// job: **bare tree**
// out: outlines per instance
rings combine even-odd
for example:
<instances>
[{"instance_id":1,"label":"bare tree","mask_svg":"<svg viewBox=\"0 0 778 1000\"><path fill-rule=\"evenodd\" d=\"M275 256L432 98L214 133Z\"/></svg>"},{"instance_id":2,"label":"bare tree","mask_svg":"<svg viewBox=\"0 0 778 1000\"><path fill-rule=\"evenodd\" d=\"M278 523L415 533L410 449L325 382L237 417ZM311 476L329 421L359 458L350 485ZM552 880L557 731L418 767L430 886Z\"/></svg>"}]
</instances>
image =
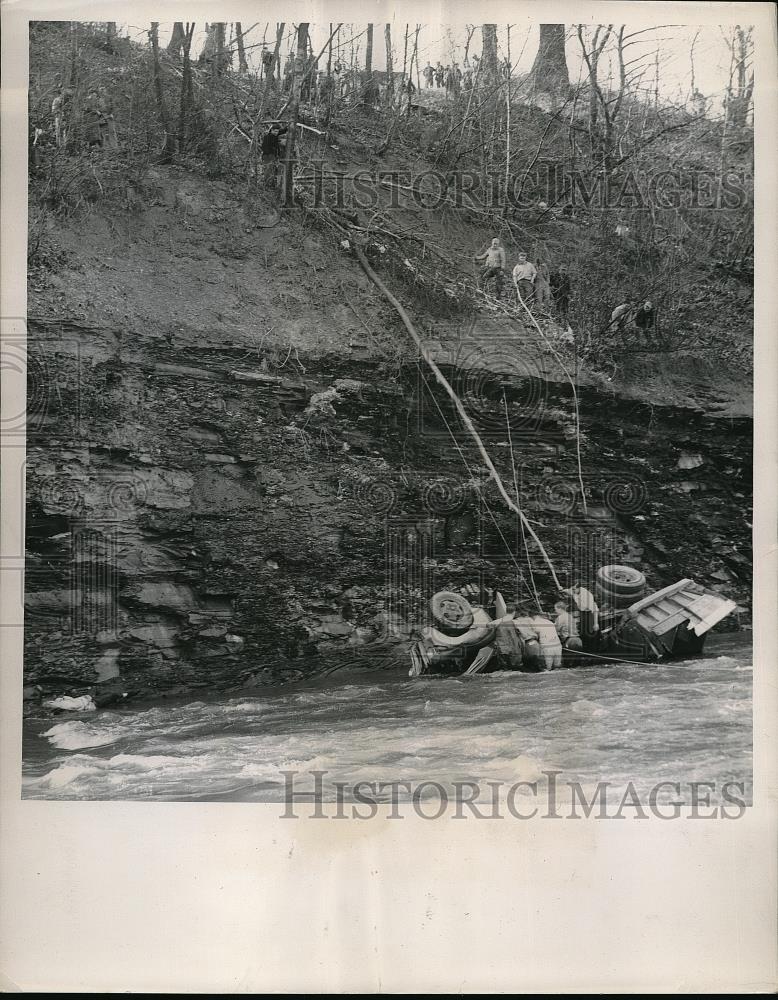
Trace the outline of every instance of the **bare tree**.
<instances>
[{"instance_id":1,"label":"bare tree","mask_svg":"<svg viewBox=\"0 0 778 1000\"><path fill-rule=\"evenodd\" d=\"M386 22L385 29L386 67L387 80L386 91L386 102L388 106L392 103L394 96L393 57L391 33L391 24Z\"/></svg>"},{"instance_id":2,"label":"bare tree","mask_svg":"<svg viewBox=\"0 0 778 1000\"><path fill-rule=\"evenodd\" d=\"M366 51L365 62L365 72L366 76L370 76L372 72L373 35L373 24L370 22L367 26Z\"/></svg>"},{"instance_id":3,"label":"bare tree","mask_svg":"<svg viewBox=\"0 0 778 1000\"><path fill-rule=\"evenodd\" d=\"M195 27L195 22L187 22L183 31L182 48L182 76L179 125L179 150L185 149L189 141L190 124L194 103L192 69L191 64L191 48Z\"/></svg>"},{"instance_id":4,"label":"bare tree","mask_svg":"<svg viewBox=\"0 0 778 1000\"><path fill-rule=\"evenodd\" d=\"M167 51L169 55L180 58L184 42L184 27L182 22L175 22L173 26L172 34L167 46Z\"/></svg>"},{"instance_id":5,"label":"bare tree","mask_svg":"<svg viewBox=\"0 0 778 1000\"><path fill-rule=\"evenodd\" d=\"M497 46L497 24L482 24L482 54L480 68L481 83L484 88L493 89L499 85L500 77L498 65Z\"/></svg>"},{"instance_id":6,"label":"bare tree","mask_svg":"<svg viewBox=\"0 0 778 1000\"><path fill-rule=\"evenodd\" d=\"M566 99L570 84L565 49L565 24L541 24L538 50L525 85L527 91L536 95L546 95L553 106L560 104Z\"/></svg>"},{"instance_id":7,"label":"bare tree","mask_svg":"<svg viewBox=\"0 0 778 1000\"><path fill-rule=\"evenodd\" d=\"M466 33L467 31L464 53L463 64L468 67L469 64L469 50L471 42L476 30L475 25L466 25Z\"/></svg>"},{"instance_id":8,"label":"bare tree","mask_svg":"<svg viewBox=\"0 0 778 1000\"><path fill-rule=\"evenodd\" d=\"M306 66L308 45L308 36L309 22L302 22L298 25L297 34L297 49L294 68L293 86L290 104L289 127L287 138L286 155L284 179L284 204L288 207L293 204L293 168L295 153L297 125L302 84Z\"/></svg>"},{"instance_id":9,"label":"bare tree","mask_svg":"<svg viewBox=\"0 0 778 1000\"><path fill-rule=\"evenodd\" d=\"M746 124L751 104L754 89L753 46L752 29L736 25L727 40L731 55L730 77L725 100L727 124L740 128Z\"/></svg>"},{"instance_id":10,"label":"bare tree","mask_svg":"<svg viewBox=\"0 0 778 1000\"><path fill-rule=\"evenodd\" d=\"M152 48L152 65L154 86L160 121L165 135L164 146L160 158L160 163L169 163L175 153L175 141L162 85L162 76L159 53L158 22L152 22L149 34Z\"/></svg>"},{"instance_id":11,"label":"bare tree","mask_svg":"<svg viewBox=\"0 0 778 1000\"><path fill-rule=\"evenodd\" d=\"M198 61L202 63L210 63L213 78L221 76L231 60L231 54L226 48L226 25L223 21L206 26L206 39Z\"/></svg>"},{"instance_id":12,"label":"bare tree","mask_svg":"<svg viewBox=\"0 0 778 1000\"><path fill-rule=\"evenodd\" d=\"M248 64L246 58L243 34L241 22L235 22L234 24L236 43L238 52L239 68L239 72L248 72Z\"/></svg>"},{"instance_id":13,"label":"bare tree","mask_svg":"<svg viewBox=\"0 0 778 1000\"><path fill-rule=\"evenodd\" d=\"M280 48L285 28L285 22L281 22L277 24L276 39L273 54L273 60L270 68L269 79L272 84L280 65Z\"/></svg>"}]
</instances>

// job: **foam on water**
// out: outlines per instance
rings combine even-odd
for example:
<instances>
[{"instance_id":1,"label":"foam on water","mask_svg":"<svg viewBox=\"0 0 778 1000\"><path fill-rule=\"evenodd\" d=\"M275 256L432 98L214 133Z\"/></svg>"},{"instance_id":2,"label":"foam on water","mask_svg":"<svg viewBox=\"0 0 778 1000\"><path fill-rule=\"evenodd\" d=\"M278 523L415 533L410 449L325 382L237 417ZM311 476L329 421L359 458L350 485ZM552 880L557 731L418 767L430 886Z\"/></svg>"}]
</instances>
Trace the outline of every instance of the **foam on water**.
<instances>
[{"instance_id":1,"label":"foam on water","mask_svg":"<svg viewBox=\"0 0 778 1000\"><path fill-rule=\"evenodd\" d=\"M94 714L87 719L58 722L26 735L24 793L27 798L120 799L235 799L278 801L284 797L285 771L295 771L312 788L311 771L325 771L330 796L336 781L407 782L436 781L446 787L459 780L537 781L548 768L563 770L565 778L593 788L599 780L649 787L660 781L749 781L751 770L751 673L745 658L719 656L672 665L592 667L534 675L506 673L475 677L348 685L251 697L228 698Z\"/></svg>"}]
</instances>

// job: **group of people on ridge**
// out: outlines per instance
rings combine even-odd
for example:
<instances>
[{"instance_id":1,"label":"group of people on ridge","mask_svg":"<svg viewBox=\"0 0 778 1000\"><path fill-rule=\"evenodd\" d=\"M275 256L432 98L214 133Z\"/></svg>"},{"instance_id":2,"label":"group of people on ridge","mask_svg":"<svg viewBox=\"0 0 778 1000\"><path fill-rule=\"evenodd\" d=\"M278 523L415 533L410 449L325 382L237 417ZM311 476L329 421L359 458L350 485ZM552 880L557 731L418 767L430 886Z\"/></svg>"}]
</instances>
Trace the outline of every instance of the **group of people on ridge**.
<instances>
[{"instance_id":1,"label":"group of people on ridge","mask_svg":"<svg viewBox=\"0 0 778 1000\"><path fill-rule=\"evenodd\" d=\"M554 307L560 321L567 325L571 290L571 281L565 264L551 273L544 261L536 265L528 260L527 253L520 253L516 264L512 270L512 280L518 301L530 308L535 304L544 309ZM479 288L485 292L489 282L494 282L496 298L502 297L504 279L507 268L505 250L499 237L495 237L484 251L475 255L475 261L483 264L478 281Z\"/></svg>"},{"instance_id":2,"label":"group of people on ridge","mask_svg":"<svg viewBox=\"0 0 778 1000\"><path fill-rule=\"evenodd\" d=\"M117 149L119 145L112 104L104 87L89 90L79 110L74 105L74 89L59 84L51 105L54 143L60 148L70 145L71 141L79 136L87 150L94 147ZM36 128L35 144L43 130ZM79 123L81 127L80 132L76 127Z\"/></svg>"},{"instance_id":3,"label":"group of people on ridge","mask_svg":"<svg viewBox=\"0 0 778 1000\"><path fill-rule=\"evenodd\" d=\"M457 63L444 66L439 60L434 68L429 62L424 68L423 74L427 88L445 88L447 96L458 96L462 89L467 90L471 89L473 80L473 71L467 65L463 71Z\"/></svg>"}]
</instances>

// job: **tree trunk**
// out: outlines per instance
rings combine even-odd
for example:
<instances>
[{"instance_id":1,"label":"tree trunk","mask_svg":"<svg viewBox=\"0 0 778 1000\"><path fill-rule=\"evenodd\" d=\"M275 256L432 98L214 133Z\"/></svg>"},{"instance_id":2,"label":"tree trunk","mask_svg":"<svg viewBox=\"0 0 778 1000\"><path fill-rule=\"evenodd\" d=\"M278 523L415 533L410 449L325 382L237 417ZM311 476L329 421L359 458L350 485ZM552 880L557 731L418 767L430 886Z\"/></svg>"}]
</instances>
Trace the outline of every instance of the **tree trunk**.
<instances>
[{"instance_id":1,"label":"tree trunk","mask_svg":"<svg viewBox=\"0 0 778 1000\"><path fill-rule=\"evenodd\" d=\"M418 44L421 25L417 24L415 29L414 46L412 56L412 63L415 58L416 72L416 83L417 91L420 95L421 91L420 72L418 52Z\"/></svg>"},{"instance_id":2,"label":"tree trunk","mask_svg":"<svg viewBox=\"0 0 778 1000\"><path fill-rule=\"evenodd\" d=\"M500 81L500 75L498 67L497 46L497 24L482 24L482 31L481 83L484 87L492 89L497 87Z\"/></svg>"},{"instance_id":3,"label":"tree trunk","mask_svg":"<svg viewBox=\"0 0 778 1000\"><path fill-rule=\"evenodd\" d=\"M106 22L106 48L109 53L116 54L116 45L117 37L116 22L110 22Z\"/></svg>"},{"instance_id":4,"label":"tree trunk","mask_svg":"<svg viewBox=\"0 0 778 1000\"><path fill-rule=\"evenodd\" d=\"M277 24L276 40L273 53L273 61L270 68L270 82L272 83L275 78L280 62L280 48L285 27L285 22L281 22Z\"/></svg>"},{"instance_id":5,"label":"tree trunk","mask_svg":"<svg viewBox=\"0 0 778 1000\"><path fill-rule=\"evenodd\" d=\"M168 111L164 96L162 77L159 55L158 22L152 22L150 34L153 60L153 73L154 85L160 121L165 134L164 146L160 158L160 163L170 163L175 152L175 145Z\"/></svg>"},{"instance_id":6,"label":"tree trunk","mask_svg":"<svg viewBox=\"0 0 778 1000\"><path fill-rule=\"evenodd\" d=\"M183 151L188 144L190 123L193 101L193 89L191 65L191 46L195 28L195 23L187 23L182 37L182 54L183 58L179 130L179 150Z\"/></svg>"},{"instance_id":7,"label":"tree trunk","mask_svg":"<svg viewBox=\"0 0 778 1000\"><path fill-rule=\"evenodd\" d=\"M287 140L284 182L284 207L293 207L293 169L295 153L297 123L302 82L306 67L308 43L309 22L301 22L298 27L297 36L297 51L295 61Z\"/></svg>"},{"instance_id":8,"label":"tree trunk","mask_svg":"<svg viewBox=\"0 0 778 1000\"><path fill-rule=\"evenodd\" d=\"M373 33L373 23L367 25L366 53L365 62L365 74L369 77L372 72Z\"/></svg>"},{"instance_id":9,"label":"tree trunk","mask_svg":"<svg viewBox=\"0 0 778 1000\"><path fill-rule=\"evenodd\" d=\"M222 75L230 58L225 48L226 36L226 23L220 22L215 24L214 28L215 44L215 52L212 67L212 75L214 79Z\"/></svg>"},{"instance_id":10,"label":"tree trunk","mask_svg":"<svg viewBox=\"0 0 778 1000\"><path fill-rule=\"evenodd\" d=\"M408 42L409 28L408 24L406 22L404 40L403 65L401 83L401 90L404 94L406 85L407 63Z\"/></svg>"},{"instance_id":11,"label":"tree trunk","mask_svg":"<svg viewBox=\"0 0 778 1000\"><path fill-rule=\"evenodd\" d=\"M234 23L239 62L239 72L248 72L248 64L246 58L241 21Z\"/></svg>"},{"instance_id":12,"label":"tree trunk","mask_svg":"<svg viewBox=\"0 0 778 1000\"><path fill-rule=\"evenodd\" d=\"M394 94L393 59L391 33L391 24L386 22L385 27L386 67L387 80L386 91L386 101L387 105L392 105Z\"/></svg>"},{"instance_id":13,"label":"tree trunk","mask_svg":"<svg viewBox=\"0 0 778 1000\"><path fill-rule=\"evenodd\" d=\"M172 34L169 42L167 46L167 51L169 55L177 57L181 56L184 40L184 28L182 22L175 22L173 26Z\"/></svg>"},{"instance_id":14,"label":"tree trunk","mask_svg":"<svg viewBox=\"0 0 778 1000\"><path fill-rule=\"evenodd\" d=\"M736 72L736 79L732 80L734 75L730 70L730 82L727 90L726 113L727 124L737 127L742 127L746 125L754 87L754 74L752 70L749 78L747 71L752 63L753 49L751 28L744 30L738 25L734 30L730 47Z\"/></svg>"},{"instance_id":15,"label":"tree trunk","mask_svg":"<svg viewBox=\"0 0 778 1000\"><path fill-rule=\"evenodd\" d=\"M228 55L225 51L225 33L226 25L223 21L206 26L207 35L202 52L199 57L198 63L210 63L213 78L222 75L228 61Z\"/></svg>"},{"instance_id":16,"label":"tree trunk","mask_svg":"<svg viewBox=\"0 0 778 1000\"><path fill-rule=\"evenodd\" d=\"M539 45L537 53L527 81L527 90L537 95L547 95L556 104L563 102L569 89L570 83L565 51L565 24L541 24Z\"/></svg>"}]
</instances>

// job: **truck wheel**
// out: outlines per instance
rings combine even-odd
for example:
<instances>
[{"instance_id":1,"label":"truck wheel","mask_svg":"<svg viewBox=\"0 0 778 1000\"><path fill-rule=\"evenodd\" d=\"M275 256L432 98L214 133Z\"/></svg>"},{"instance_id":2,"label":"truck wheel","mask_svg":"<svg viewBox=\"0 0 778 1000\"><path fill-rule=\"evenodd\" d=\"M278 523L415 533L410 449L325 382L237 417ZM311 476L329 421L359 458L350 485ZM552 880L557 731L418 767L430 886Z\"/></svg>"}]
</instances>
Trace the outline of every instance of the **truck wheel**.
<instances>
[{"instance_id":1,"label":"truck wheel","mask_svg":"<svg viewBox=\"0 0 778 1000\"><path fill-rule=\"evenodd\" d=\"M474 622L473 612L467 600L458 593L441 591L437 593L432 597L430 606L432 618L436 628L445 635L456 637L463 635L470 630Z\"/></svg>"},{"instance_id":2,"label":"truck wheel","mask_svg":"<svg viewBox=\"0 0 778 1000\"><path fill-rule=\"evenodd\" d=\"M615 595L633 596L636 598L644 592L646 585L646 579L643 573L633 567L624 565L608 565L600 568L597 572L597 581L605 592Z\"/></svg>"}]
</instances>

